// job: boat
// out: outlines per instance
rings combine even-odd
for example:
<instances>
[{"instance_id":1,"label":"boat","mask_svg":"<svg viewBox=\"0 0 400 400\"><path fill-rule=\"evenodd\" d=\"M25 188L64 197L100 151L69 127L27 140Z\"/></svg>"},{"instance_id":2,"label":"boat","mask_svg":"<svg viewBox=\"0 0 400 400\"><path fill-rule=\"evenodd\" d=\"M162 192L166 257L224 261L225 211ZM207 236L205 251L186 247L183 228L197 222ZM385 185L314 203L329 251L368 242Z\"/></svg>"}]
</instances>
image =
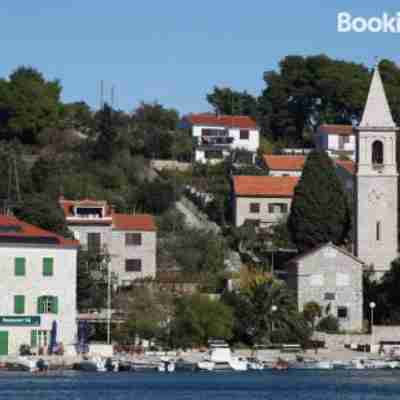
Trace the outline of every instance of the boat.
<instances>
[{"instance_id":1,"label":"boat","mask_svg":"<svg viewBox=\"0 0 400 400\"><path fill-rule=\"evenodd\" d=\"M106 364L106 359L99 357L92 357L90 358L86 358L79 362L74 365L74 369L81 370L79 371L94 372L105 372L107 371Z\"/></svg>"},{"instance_id":2,"label":"boat","mask_svg":"<svg viewBox=\"0 0 400 400\"><path fill-rule=\"evenodd\" d=\"M209 361L214 363L214 370L220 371L224 370L247 371L248 367L248 363L247 360L242 358L233 356L231 350L229 346L225 341L219 340L209 341L210 348L208 358Z\"/></svg>"},{"instance_id":3,"label":"boat","mask_svg":"<svg viewBox=\"0 0 400 400\"><path fill-rule=\"evenodd\" d=\"M162 358L160 363L158 365L158 370L159 372L163 372L170 373L175 372L175 364L174 360L166 358Z\"/></svg>"},{"instance_id":4,"label":"boat","mask_svg":"<svg viewBox=\"0 0 400 400\"><path fill-rule=\"evenodd\" d=\"M305 362L304 364L304 368L309 369L333 369L334 367L334 366L333 362L325 360L321 360L319 361Z\"/></svg>"},{"instance_id":5,"label":"boat","mask_svg":"<svg viewBox=\"0 0 400 400\"><path fill-rule=\"evenodd\" d=\"M264 368L264 363L259 360L256 358L250 358L247 360L248 364L248 369L251 370L255 371L259 370L263 370Z\"/></svg>"},{"instance_id":6,"label":"boat","mask_svg":"<svg viewBox=\"0 0 400 400\"><path fill-rule=\"evenodd\" d=\"M131 371L140 372L154 371L158 370L158 362L142 361L135 361L131 363Z\"/></svg>"},{"instance_id":7,"label":"boat","mask_svg":"<svg viewBox=\"0 0 400 400\"><path fill-rule=\"evenodd\" d=\"M108 357L105 362L105 367L108 373L109 372L119 372L120 370L119 361L115 359Z\"/></svg>"},{"instance_id":8,"label":"boat","mask_svg":"<svg viewBox=\"0 0 400 400\"><path fill-rule=\"evenodd\" d=\"M21 356L13 361L7 362L5 364L5 368L10 371L17 371L38 372L42 372L47 371L49 367L47 362L42 359L38 359L31 357Z\"/></svg>"},{"instance_id":9,"label":"boat","mask_svg":"<svg viewBox=\"0 0 400 400\"><path fill-rule=\"evenodd\" d=\"M202 371L213 371L215 366L215 364L214 362L210 360L204 359L196 364L196 366L197 370Z\"/></svg>"}]
</instances>

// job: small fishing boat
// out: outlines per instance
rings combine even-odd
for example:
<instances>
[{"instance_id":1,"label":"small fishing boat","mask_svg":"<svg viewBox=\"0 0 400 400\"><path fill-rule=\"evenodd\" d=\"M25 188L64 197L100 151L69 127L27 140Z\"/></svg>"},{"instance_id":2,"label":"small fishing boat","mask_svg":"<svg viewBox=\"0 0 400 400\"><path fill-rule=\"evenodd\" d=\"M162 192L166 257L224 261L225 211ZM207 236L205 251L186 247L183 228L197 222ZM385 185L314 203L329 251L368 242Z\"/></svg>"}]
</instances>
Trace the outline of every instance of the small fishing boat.
<instances>
[{"instance_id":1,"label":"small fishing boat","mask_svg":"<svg viewBox=\"0 0 400 400\"><path fill-rule=\"evenodd\" d=\"M215 362L214 362L210 360L203 360L197 363L197 370L202 371L213 371L215 366Z\"/></svg>"},{"instance_id":2,"label":"small fishing boat","mask_svg":"<svg viewBox=\"0 0 400 400\"><path fill-rule=\"evenodd\" d=\"M264 366L263 362L262 362L256 358L252 358L254 357L247 359L248 363L248 369L251 370L255 371L259 370L263 370L264 368Z\"/></svg>"},{"instance_id":3,"label":"small fishing boat","mask_svg":"<svg viewBox=\"0 0 400 400\"><path fill-rule=\"evenodd\" d=\"M154 371L158 370L158 362L144 361L135 361L131 363L131 371L137 372L141 372Z\"/></svg>"}]
</instances>

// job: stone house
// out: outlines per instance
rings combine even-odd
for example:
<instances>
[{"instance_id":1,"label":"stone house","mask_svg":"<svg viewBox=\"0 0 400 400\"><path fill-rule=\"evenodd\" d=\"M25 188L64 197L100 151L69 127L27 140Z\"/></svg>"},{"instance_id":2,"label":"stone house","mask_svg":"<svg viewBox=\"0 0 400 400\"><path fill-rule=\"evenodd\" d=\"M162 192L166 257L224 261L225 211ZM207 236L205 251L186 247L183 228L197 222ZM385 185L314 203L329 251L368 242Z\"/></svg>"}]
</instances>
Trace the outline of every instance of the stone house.
<instances>
[{"instance_id":1,"label":"stone house","mask_svg":"<svg viewBox=\"0 0 400 400\"><path fill-rule=\"evenodd\" d=\"M151 215L143 214L127 214L115 213L112 208L107 202L89 199L79 200L68 200L61 198L59 202L64 212L68 228L73 232L75 239L79 241L83 249L91 251L107 251L111 258L111 269L117 276L119 285L127 285L137 278L156 277L156 227L154 219Z\"/></svg>"},{"instance_id":2,"label":"stone house","mask_svg":"<svg viewBox=\"0 0 400 400\"><path fill-rule=\"evenodd\" d=\"M329 313L338 318L340 330L361 331L363 324L363 271L364 263L347 251L330 243L317 247L290 260L285 266L285 279L289 287L295 293L299 310L302 311L305 304L311 301L317 302L322 308L324 313Z\"/></svg>"},{"instance_id":3,"label":"stone house","mask_svg":"<svg viewBox=\"0 0 400 400\"><path fill-rule=\"evenodd\" d=\"M294 193L294 189L298 182L299 178L290 176L278 177L280 176L233 176L233 201L235 226L239 227L247 221L251 222L262 228L268 228L286 218L288 215Z\"/></svg>"},{"instance_id":4,"label":"stone house","mask_svg":"<svg viewBox=\"0 0 400 400\"><path fill-rule=\"evenodd\" d=\"M53 321L57 322L57 342L61 342L66 350L75 344L77 328L76 324L77 312L76 291L77 269L77 253L79 245L77 241L67 239L24 222L12 216L0 215L0 257L2 269L2 277L0 283L0 295L2 299L0 306L0 355L14 355L19 353L19 349L22 344L30 345L33 351L38 352L39 347L47 351Z\"/></svg>"}]
</instances>

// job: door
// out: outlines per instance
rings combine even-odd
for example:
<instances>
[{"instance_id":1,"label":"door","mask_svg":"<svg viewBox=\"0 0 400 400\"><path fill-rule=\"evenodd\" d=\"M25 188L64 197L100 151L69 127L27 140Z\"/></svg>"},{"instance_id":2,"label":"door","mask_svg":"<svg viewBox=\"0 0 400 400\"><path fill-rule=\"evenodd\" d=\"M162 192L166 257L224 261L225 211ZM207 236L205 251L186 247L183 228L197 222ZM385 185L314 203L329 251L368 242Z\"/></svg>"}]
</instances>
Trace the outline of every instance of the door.
<instances>
[{"instance_id":1,"label":"door","mask_svg":"<svg viewBox=\"0 0 400 400\"><path fill-rule=\"evenodd\" d=\"M0 355L8 355L8 331L0 331Z\"/></svg>"}]
</instances>

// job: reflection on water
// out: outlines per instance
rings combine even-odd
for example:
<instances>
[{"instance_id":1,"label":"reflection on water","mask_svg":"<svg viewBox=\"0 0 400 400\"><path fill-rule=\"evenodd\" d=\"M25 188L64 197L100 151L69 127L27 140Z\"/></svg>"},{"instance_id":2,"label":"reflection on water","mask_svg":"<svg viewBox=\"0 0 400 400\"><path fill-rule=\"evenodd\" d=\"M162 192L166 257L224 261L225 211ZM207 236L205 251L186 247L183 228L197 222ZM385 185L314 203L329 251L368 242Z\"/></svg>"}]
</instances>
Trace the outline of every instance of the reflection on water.
<instances>
[{"instance_id":1,"label":"reflection on water","mask_svg":"<svg viewBox=\"0 0 400 400\"><path fill-rule=\"evenodd\" d=\"M101 374L66 372L59 374L33 376L27 373L0 373L0 399L16 400L14 399L46 400L50 399L69 400L137 399L150 400L209 400L242 399L251 400L255 399L274 400L367 400L400 399L400 370L358 371L334 371L290 370L286 372L275 372L269 371L246 373L221 373L175 374L165 375L157 373L107 373Z\"/></svg>"}]
</instances>

